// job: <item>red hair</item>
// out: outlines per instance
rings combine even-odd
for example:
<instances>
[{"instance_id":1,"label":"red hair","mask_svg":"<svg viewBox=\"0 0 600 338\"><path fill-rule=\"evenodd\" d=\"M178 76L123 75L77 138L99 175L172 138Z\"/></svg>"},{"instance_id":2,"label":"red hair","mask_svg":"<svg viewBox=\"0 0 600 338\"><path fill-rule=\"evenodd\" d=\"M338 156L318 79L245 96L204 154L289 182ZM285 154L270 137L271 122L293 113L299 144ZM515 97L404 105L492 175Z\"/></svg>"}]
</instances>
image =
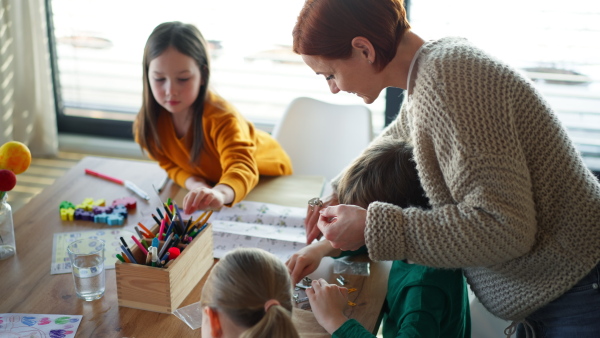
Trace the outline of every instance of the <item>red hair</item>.
<instances>
[{"instance_id":1,"label":"red hair","mask_svg":"<svg viewBox=\"0 0 600 338\"><path fill-rule=\"evenodd\" d=\"M403 0L307 0L301 10L292 33L293 37L293 51L298 54L319 56L329 59L348 59L351 55L352 49L351 42L354 37L361 36L367 38L375 48L376 57L375 66L381 71L395 56L398 45L404 32L410 28L407 18Z\"/></svg>"}]
</instances>

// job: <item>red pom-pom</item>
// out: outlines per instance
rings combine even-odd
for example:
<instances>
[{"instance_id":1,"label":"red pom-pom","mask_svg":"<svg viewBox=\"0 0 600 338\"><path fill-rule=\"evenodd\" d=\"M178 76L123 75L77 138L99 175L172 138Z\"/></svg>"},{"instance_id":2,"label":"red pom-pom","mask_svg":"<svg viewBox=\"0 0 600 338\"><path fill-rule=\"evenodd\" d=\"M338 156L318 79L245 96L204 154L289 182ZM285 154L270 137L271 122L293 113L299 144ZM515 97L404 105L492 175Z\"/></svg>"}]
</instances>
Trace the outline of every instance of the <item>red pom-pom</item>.
<instances>
[{"instance_id":1,"label":"red pom-pom","mask_svg":"<svg viewBox=\"0 0 600 338\"><path fill-rule=\"evenodd\" d=\"M16 184L17 180L16 181L16 176L11 170L5 169L1 169L0 172L0 191L9 191L13 189Z\"/></svg>"},{"instance_id":2,"label":"red pom-pom","mask_svg":"<svg viewBox=\"0 0 600 338\"><path fill-rule=\"evenodd\" d=\"M169 260L177 258L180 254L181 252L179 248L175 247L172 247L167 250L170 254L169 256Z\"/></svg>"}]
</instances>

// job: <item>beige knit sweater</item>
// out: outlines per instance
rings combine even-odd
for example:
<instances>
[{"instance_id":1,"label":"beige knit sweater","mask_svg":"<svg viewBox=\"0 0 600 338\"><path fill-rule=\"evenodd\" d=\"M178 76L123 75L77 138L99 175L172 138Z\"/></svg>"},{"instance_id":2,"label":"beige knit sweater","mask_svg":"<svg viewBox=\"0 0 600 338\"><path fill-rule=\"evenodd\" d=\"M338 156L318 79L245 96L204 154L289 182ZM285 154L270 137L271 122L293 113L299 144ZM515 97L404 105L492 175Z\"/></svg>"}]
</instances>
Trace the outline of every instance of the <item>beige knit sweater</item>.
<instances>
[{"instance_id":1,"label":"beige knit sweater","mask_svg":"<svg viewBox=\"0 0 600 338\"><path fill-rule=\"evenodd\" d=\"M376 260L395 260L408 259L427 266L450 268L463 268L470 286L485 307L492 313L505 320L520 320L568 290L600 261L600 185L584 164L552 110L528 80L512 69L460 38L445 38L424 44L417 61L416 75L410 85L411 94L404 103L397 119L383 131L382 135L401 138L412 144L421 182L432 206L431 211L412 208L402 209L390 204L376 202L369 205L365 235L370 257Z\"/></svg>"}]
</instances>

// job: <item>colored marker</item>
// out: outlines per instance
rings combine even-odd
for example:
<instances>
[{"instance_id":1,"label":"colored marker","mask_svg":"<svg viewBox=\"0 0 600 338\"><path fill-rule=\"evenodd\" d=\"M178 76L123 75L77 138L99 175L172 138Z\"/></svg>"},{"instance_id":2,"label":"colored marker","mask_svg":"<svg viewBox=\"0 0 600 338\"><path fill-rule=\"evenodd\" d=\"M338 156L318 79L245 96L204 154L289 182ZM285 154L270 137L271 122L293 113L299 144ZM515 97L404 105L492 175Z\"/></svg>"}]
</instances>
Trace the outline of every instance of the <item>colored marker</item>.
<instances>
[{"instance_id":1,"label":"colored marker","mask_svg":"<svg viewBox=\"0 0 600 338\"><path fill-rule=\"evenodd\" d=\"M122 245L121 244L121 248L125 254L129 259L132 263L138 264L137 262L131 253L128 248L126 248Z\"/></svg>"},{"instance_id":2,"label":"colored marker","mask_svg":"<svg viewBox=\"0 0 600 338\"><path fill-rule=\"evenodd\" d=\"M137 245L140 250L145 254L149 253L148 252L144 247L140 241L135 238L136 237L132 235L131 237Z\"/></svg>"},{"instance_id":3,"label":"colored marker","mask_svg":"<svg viewBox=\"0 0 600 338\"><path fill-rule=\"evenodd\" d=\"M158 237L160 240L164 240L164 234L165 224L165 220L163 219L160 223L159 234L158 232Z\"/></svg>"},{"instance_id":4,"label":"colored marker","mask_svg":"<svg viewBox=\"0 0 600 338\"><path fill-rule=\"evenodd\" d=\"M153 252L152 259L152 266L155 267L156 267L158 260L157 248L156 247L152 247L152 254Z\"/></svg>"},{"instance_id":5,"label":"colored marker","mask_svg":"<svg viewBox=\"0 0 600 338\"><path fill-rule=\"evenodd\" d=\"M122 180L103 174L93 171L89 169L85 169L86 174L101 178L124 186L128 189L133 192L140 197L147 201L151 198L141 189L132 182L127 180Z\"/></svg>"},{"instance_id":6,"label":"colored marker","mask_svg":"<svg viewBox=\"0 0 600 338\"><path fill-rule=\"evenodd\" d=\"M120 239L123 244L123 246L126 250L126 254L129 253L133 258L133 255L126 242L121 235Z\"/></svg>"},{"instance_id":7,"label":"colored marker","mask_svg":"<svg viewBox=\"0 0 600 338\"><path fill-rule=\"evenodd\" d=\"M171 233L167 238L164 243L162 248L161 249L159 253L159 256L162 256L167 249L170 245L171 242L173 238L173 234Z\"/></svg>"},{"instance_id":8,"label":"colored marker","mask_svg":"<svg viewBox=\"0 0 600 338\"><path fill-rule=\"evenodd\" d=\"M116 254L116 256L121 262L125 263L125 259L119 254Z\"/></svg>"}]
</instances>

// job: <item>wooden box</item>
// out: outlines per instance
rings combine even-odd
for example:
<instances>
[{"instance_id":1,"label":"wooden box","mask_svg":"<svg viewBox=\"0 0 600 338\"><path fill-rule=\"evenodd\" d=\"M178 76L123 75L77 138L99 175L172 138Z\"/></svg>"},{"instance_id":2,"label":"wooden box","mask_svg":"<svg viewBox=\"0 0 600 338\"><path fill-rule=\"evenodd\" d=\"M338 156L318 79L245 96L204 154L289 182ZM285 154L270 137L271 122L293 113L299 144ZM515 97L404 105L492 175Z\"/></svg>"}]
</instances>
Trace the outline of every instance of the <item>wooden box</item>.
<instances>
[{"instance_id":1,"label":"wooden box","mask_svg":"<svg viewBox=\"0 0 600 338\"><path fill-rule=\"evenodd\" d=\"M173 313L179 306L212 266L214 262L213 255L213 236L212 225L209 224L181 253L167 268L152 267L141 264L124 263L117 261L115 265L118 300L120 306L164 313ZM131 249L134 257L138 262L145 261L145 256L135 244ZM152 229L156 233L158 229Z\"/></svg>"}]
</instances>

